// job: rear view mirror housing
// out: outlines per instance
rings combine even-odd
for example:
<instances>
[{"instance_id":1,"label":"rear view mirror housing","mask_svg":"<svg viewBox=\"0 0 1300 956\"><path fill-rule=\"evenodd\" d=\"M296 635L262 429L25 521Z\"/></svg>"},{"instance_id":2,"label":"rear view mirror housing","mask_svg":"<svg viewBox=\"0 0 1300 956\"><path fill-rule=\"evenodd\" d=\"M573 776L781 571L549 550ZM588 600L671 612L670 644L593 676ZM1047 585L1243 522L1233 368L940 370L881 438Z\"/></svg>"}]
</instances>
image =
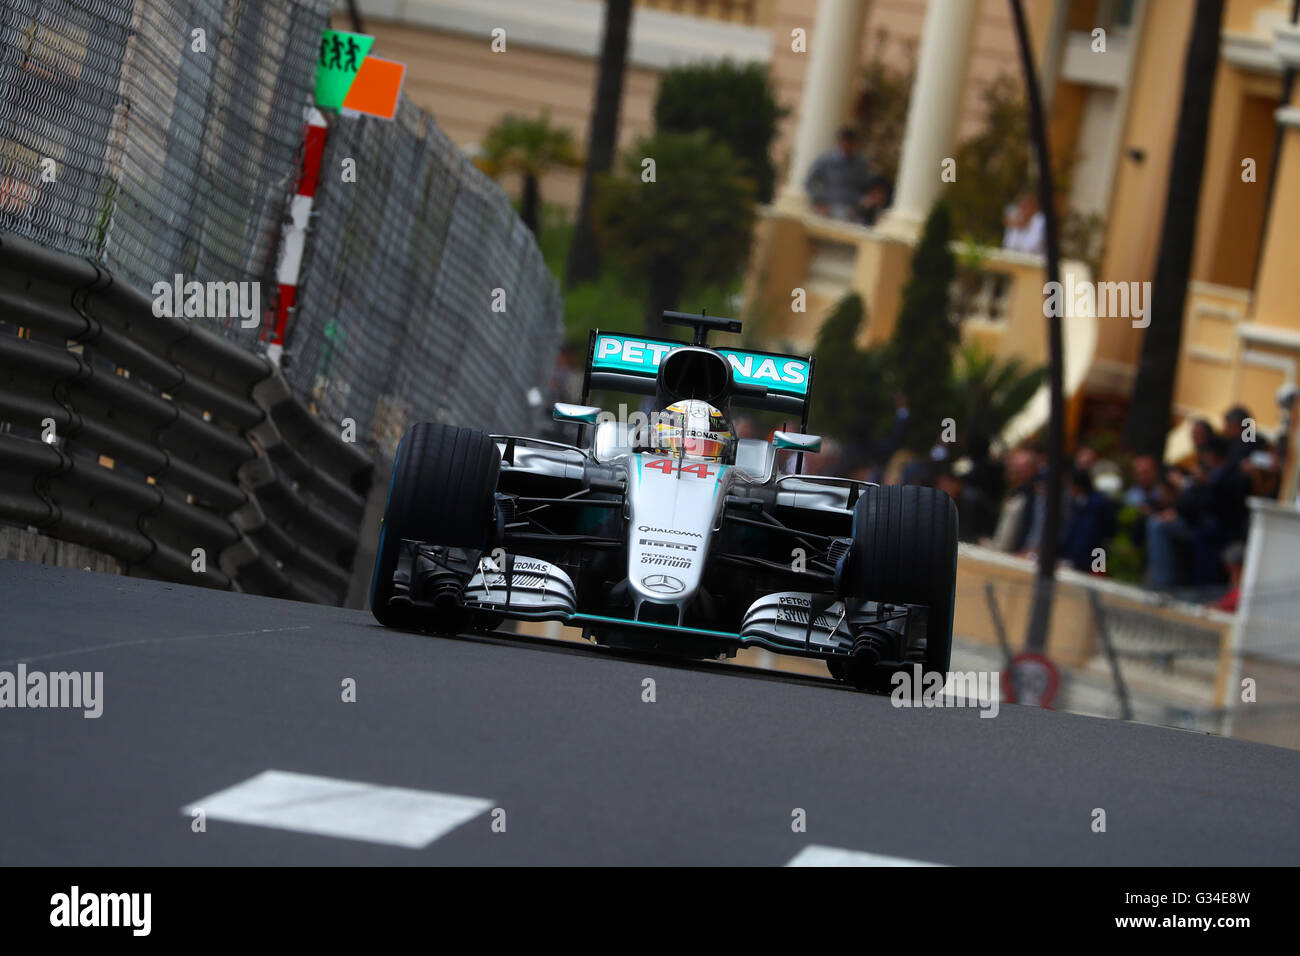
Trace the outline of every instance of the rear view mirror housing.
<instances>
[{"instance_id":1,"label":"rear view mirror housing","mask_svg":"<svg viewBox=\"0 0 1300 956\"><path fill-rule=\"evenodd\" d=\"M553 419L558 422L588 425L597 425L602 410L598 407L557 402L553 406Z\"/></svg>"},{"instance_id":2,"label":"rear view mirror housing","mask_svg":"<svg viewBox=\"0 0 1300 956\"><path fill-rule=\"evenodd\" d=\"M774 431L772 443L776 450L791 450L806 453L820 453L822 440L822 436L783 431Z\"/></svg>"}]
</instances>

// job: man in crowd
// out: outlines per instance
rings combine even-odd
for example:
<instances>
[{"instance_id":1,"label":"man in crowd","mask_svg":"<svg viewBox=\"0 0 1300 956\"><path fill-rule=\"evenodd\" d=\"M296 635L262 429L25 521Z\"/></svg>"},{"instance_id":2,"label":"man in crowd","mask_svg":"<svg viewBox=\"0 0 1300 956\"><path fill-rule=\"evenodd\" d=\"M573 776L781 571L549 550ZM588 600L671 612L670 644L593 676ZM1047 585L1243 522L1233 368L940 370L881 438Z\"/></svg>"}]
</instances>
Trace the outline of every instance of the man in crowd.
<instances>
[{"instance_id":1,"label":"man in crowd","mask_svg":"<svg viewBox=\"0 0 1300 956\"><path fill-rule=\"evenodd\" d=\"M1194 581L1199 586L1222 584L1227 578L1222 554L1230 546L1245 540L1248 514L1246 502L1250 489L1249 480L1239 463L1230 460L1231 444L1226 437L1218 436L1207 443L1202 459L1201 477L1192 484L1193 506L1198 509L1193 557Z\"/></svg>"},{"instance_id":2,"label":"man in crowd","mask_svg":"<svg viewBox=\"0 0 1300 956\"><path fill-rule=\"evenodd\" d=\"M1213 427L1206 420L1198 418L1192 421L1191 428L1191 439L1196 457L1199 459L1207 443L1215 434Z\"/></svg>"},{"instance_id":3,"label":"man in crowd","mask_svg":"<svg viewBox=\"0 0 1300 956\"><path fill-rule=\"evenodd\" d=\"M1034 190L1028 189L1021 193L1015 202L1004 211L1004 231L1003 248L1013 251L1040 255L1044 254L1046 235L1045 217L1040 208L1037 194Z\"/></svg>"},{"instance_id":4,"label":"man in crowd","mask_svg":"<svg viewBox=\"0 0 1300 956\"><path fill-rule=\"evenodd\" d=\"M1204 442L1196 465L1188 476L1170 473L1177 486L1177 495L1172 507L1152 515L1147 524L1148 582L1151 587L1171 589L1187 577L1199 588L1218 586L1227 581L1223 552L1245 539L1247 518L1246 499L1250 490L1250 480L1240 465L1229 460L1230 444L1224 436L1212 434Z\"/></svg>"},{"instance_id":5,"label":"man in crowd","mask_svg":"<svg viewBox=\"0 0 1300 956\"><path fill-rule=\"evenodd\" d=\"M910 411L906 395L900 391L895 391L892 396L894 407L894 417L888 433L873 449L873 457L882 468L888 465L892 457L903 447L907 437L910 420Z\"/></svg>"},{"instance_id":6,"label":"man in crowd","mask_svg":"<svg viewBox=\"0 0 1300 956\"><path fill-rule=\"evenodd\" d=\"M867 163L856 151L856 133L850 126L839 129L836 145L817 158L812 165L805 179L804 186L816 211L822 215L849 221L863 221L863 202L867 195L872 179Z\"/></svg>"},{"instance_id":7,"label":"man in crowd","mask_svg":"<svg viewBox=\"0 0 1300 956\"><path fill-rule=\"evenodd\" d=\"M1123 504L1138 509L1138 516L1130 531L1131 542L1138 548L1145 548L1147 522L1152 515L1165 510L1172 505L1172 493L1165 479L1163 468L1154 455L1141 455L1134 459L1132 466L1134 483L1124 494Z\"/></svg>"},{"instance_id":8,"label":"man in crowd","mask_svg":"<svg viewBox=\"0 0 1300 956\"><path fill-rule=\"evenodd\" d=\"M1005 470L1001 462L990 453L990 443L987 437L978 434L972 436L966 444L966 451L970 461L970 468L963 481L978 488L995 507L1000 504L1005 493L1006 481Z\"/></svg>"},{"instance_id":9,"label":"man in crowd","mask_svg":"<svg viewBox=\"0 0 1300 956\"><path fill-rule=\"evenodd\" d=\"M993 533L997 521L993 503L978 486L965 480L966 476L958 476L949 462L936 462L931 465L934 476L934 486L944 491L953 499L957 507L959 540L966 542L975 542Z\"/></svg>"},{"instance_id":10,"label":"man in crowd","mask_svg":"<svg viewBox=\"0 0 1300 956\"><path fill-rule=\"evenodd\" d=\"M1076 570L1087 573L1092 570L1095 550L1101 548L1114 534L1116 529L1113 503L1105 494L1095 489L1090 472L1086 468L1077 466L1071 471L1068 509L1059 557Z\"/></svg>"},{"instance_id":11,"label":"man in crowd","mask_svg":"<svg viewBox=\"0 0 1300 956\"><path fill-rule=\"evenodd\" d=\"M1011 451L1006 458L1007 484L1011 490L1004 504L995 530L989 544L996 549L1013 554L1019 554L1037 549L1037 540L1033 536L1038 497L1037 481L1039 468L1038 456L1029 448L1019 448Z\"/></svg>"},{"instance_id":12,"label":"man in crowd","mask_svg":"<svg viewBox=\"0 0 1300 956\"><path fill-rule=\"evenodd\" d=\"M1239 467L1257 446L1251 439L1255 436L1246 430L1246 422L1252 420L1249 411L1241 405L1230 408L1225 414L1225 425L1223 433L1229 444L1228 451L1228 460Z\"/></svg>"}]
</instances>

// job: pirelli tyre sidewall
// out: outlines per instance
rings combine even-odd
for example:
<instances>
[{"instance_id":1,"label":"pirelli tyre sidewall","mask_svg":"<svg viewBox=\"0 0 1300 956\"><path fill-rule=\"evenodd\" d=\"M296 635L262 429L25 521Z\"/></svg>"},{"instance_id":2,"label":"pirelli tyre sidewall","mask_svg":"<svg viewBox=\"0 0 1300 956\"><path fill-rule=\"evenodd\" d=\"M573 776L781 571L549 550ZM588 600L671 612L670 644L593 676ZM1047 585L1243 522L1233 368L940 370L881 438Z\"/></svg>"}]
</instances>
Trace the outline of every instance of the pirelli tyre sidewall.
<instances>
[{"instance_id":1,"label":"pirelli tyre sidewall","mask_svg":"<svg viewBox=\"0 0 1300 956\"><path fill-rule=\"evenodd\" d=\"M951 498L941 489L909 485L901 486L867 487L855 507L852 555L846 589L851 596L866 600L925 605L928 609L927 641L924 671L947 674L951 650L956 572L958 522L956 508ZM887 690L889 673L875 673L867 685Z\"/></svg>"},{"instance_id":2,"label":"pirelli tyre sidewall","mask_svg":"<svg viewBox=\"0 0 1300 956\"><path fill-rule=\"evenodd\" d=\"M456 547L484 548L495 526L493 510L501 460L498 448L488 435L475 429L422 422L411 427L401 440L395 459L371 588L371 611L379 622L387 626L412 627L437 624L416 619L408 612L388 605L393 589L392 581L403 539Z\"/></svg>"}]
</instances>

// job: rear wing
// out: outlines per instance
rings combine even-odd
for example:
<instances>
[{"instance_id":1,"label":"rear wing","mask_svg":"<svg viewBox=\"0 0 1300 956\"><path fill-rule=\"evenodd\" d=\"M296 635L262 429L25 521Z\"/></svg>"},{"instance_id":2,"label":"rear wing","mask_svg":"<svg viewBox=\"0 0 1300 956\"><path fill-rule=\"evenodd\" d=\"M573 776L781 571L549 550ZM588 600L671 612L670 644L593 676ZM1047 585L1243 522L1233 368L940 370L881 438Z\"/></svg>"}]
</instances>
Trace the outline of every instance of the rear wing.
<instances>
[{"instance_id":1,"label":"rear wing","mask_svg":"<svg viewBox=\"0 0 1300 956\"><path fill-rule=\"evenodd\" d=\"M747 388L732 397L732 405L752 409L790 413L800 416L801 430L806 431L812 391L814 361L812 357L801 357L769 352L707 346L725 357L732 368L733 381ZM618 333L604 333L597 329L591 331L581 401L586 404L591 390L606 390L649 395L655 395L659 364L670 351L692 343Z\"/></svg>"}]
</instances>

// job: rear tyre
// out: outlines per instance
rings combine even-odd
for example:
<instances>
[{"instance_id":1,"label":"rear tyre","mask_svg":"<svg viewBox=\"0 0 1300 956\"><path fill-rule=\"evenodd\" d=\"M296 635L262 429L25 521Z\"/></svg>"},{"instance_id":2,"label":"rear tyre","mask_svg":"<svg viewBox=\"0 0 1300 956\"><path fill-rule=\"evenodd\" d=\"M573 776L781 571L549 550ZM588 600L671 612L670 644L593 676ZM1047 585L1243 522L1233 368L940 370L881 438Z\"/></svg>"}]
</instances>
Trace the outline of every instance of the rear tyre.
<instances>
[{"instance_id":1,"label":"rear tyre","mask_svg":"<svg viewBox=\"0 0 1300 956\"><path fill-rule=\"evenodd\" d=\"M485 549L495 528L493 508L501 460L497 446L488 435L475 429L421 422L409 428L397 449L371 589L371 611L380 623L390 627L439 629L453 622L435 620L427 613L388 604L395 591L393 582L403 539L453 547Z\"/></svg>"},{"instance_id":2,"label":"rear tyre","mask_svg":"<svg viewBox=\"0 0 1300 956\"><path fill-rule=\"evenodd\" d=\"M868 487L857 502L854 518L853 544L845 587L850 596L865 600L922 605L928 607L926 647L922 665L924 674L936 672L946 676L951 654L957 551L957 513L952 499L940 489L909 485ZM845 665L845 679L864 690L888 691L895 667L865 664L861 659L850 659Z\"/></svg>"}]
</instances>

